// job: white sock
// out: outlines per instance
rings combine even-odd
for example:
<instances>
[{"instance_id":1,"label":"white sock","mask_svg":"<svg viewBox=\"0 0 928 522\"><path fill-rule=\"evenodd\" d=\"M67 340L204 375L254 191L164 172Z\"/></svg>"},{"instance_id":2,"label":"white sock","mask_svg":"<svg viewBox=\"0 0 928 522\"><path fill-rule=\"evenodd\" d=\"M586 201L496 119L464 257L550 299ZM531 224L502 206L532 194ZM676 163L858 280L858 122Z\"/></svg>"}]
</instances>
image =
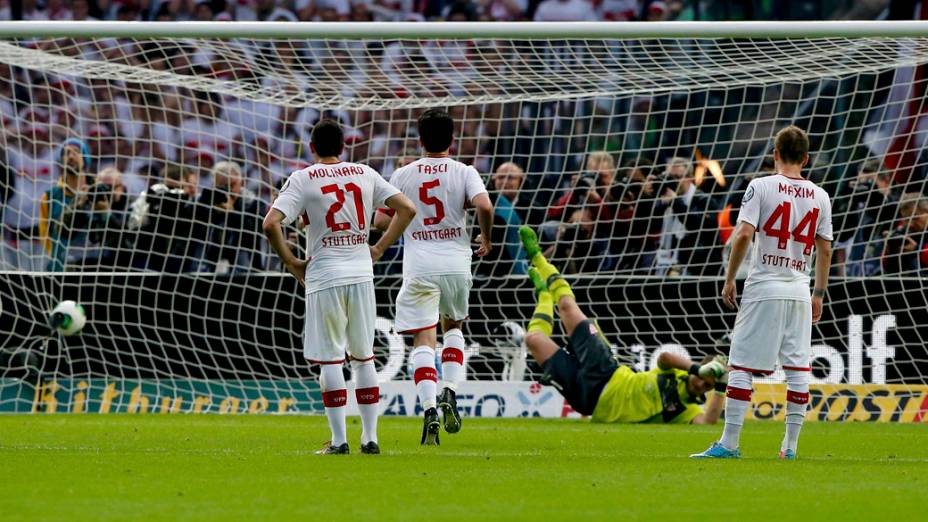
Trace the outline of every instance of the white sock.
<instances>
[{"instance_id":1,"label":"white sock","mask_svg":"<svg viewBox=\"0 0 928 522\"><path fill-rule=\"evenodd\" d=\"M423 345L417 347L411 352L410 357L414 370L414 378L420 403L425 410L436 407L437 401L437 373L435 365L435 352L433 348L428 346Z\"/></svg>"},{"instance_id":2,"label":"white sock","mask_svg":"<svg viewBox=\"0 0 928 522\"><path fill-rule=\"evenodd\" d=\"M346 433L346 417L347 391L341 364L326 364L321 366L320 383L324 407L332 437L331 444L337 446L347 442Z\"/></svg>"},{"instance_id":3,"label":"white sock","mask_svg":"<svg viewBox=\"0 0 928 522\"><path fill-rule=\"evenodd\" d=\"M796 453L798 445L798 440L804 420L809 398L808 371L785 370L787 385L785 424L785 435L781 445L781 451L789 449Z\"/></svg>"},{"instance_id":4,"label":"white sock","mask_svg":"<svg viewBox=\"0 0 928 522\"><path fill-rule=\"evenodd\" d=\"M379 391L378 380L373 360L362 361L352 360L351 365L356 386L355 392L362 423L361 443L365 444L372 441L377 443L377 426L379 410Z\"/></svg>"},{"instance_id":5,"label":"white sock","mask_svg":"<svg viewBox=\"0 0 928 522\"><path fill-rule=\"evenodd\" d=\"M723 434L720 442L726 449L733 450L738 448L740 443L740 435L746 414L750 405L752 390L752 377L750 373L742 370L732 370L729 374L728 384L726 393L725 414L725 424Z\"/></svg>"},{"instance_id":6,"label":"white sock","mask_svg":"<svg viewBox=\"0 0 928 522\"><path fill-rule=\"evenodd\" d=\"M464 380L464 354L465 342L463 334L460 329L452 329L443 334L443 342L444 346L441 354L442 360L442 386L450 389L456 392L458 384Z\"/></svg>"}]
</instances>

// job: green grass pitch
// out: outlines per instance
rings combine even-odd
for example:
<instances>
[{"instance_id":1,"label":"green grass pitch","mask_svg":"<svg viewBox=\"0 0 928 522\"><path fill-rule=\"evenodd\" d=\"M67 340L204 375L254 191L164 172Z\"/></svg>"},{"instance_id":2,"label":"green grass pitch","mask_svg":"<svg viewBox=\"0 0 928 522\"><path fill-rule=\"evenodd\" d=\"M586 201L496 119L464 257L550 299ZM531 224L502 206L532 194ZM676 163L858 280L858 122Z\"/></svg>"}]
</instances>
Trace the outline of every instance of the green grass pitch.
<instances>
[{"instance_id":1,"label":"green grass pitch","mask_svg":"<svg viewBox=\"0 0 928 522\"><path fill-rule=\"evenodd\" d=\"M465 419L464 430L455 436L443 434L440 448L420 448L420 420L389 417L381 420L382 456L319 457L311 453L328 434L324 417L281 417L58 415L54 416L0 416L0 520L360 520L598 520L710 518L716 520L924 520L928 486L928 425L806 423L800 443L800 461L780 462L775 457L782 431L780 423L749 423L745 428L742 461L694 461L685 456L703 449L720 433L720 426L592 425L584 421L528 419ZM355 451L360 430L357 418L349 420L350 440Z\"/></svg>"}]
</instances>

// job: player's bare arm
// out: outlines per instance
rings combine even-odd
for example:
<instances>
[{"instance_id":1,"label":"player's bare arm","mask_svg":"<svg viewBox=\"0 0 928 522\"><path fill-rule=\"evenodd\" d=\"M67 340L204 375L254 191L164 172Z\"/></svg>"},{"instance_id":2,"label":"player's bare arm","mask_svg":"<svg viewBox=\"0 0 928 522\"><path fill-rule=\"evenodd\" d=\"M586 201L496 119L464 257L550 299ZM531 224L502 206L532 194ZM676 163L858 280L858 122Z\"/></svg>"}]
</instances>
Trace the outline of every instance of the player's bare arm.
<instances>
[{"instance_id":1,"label":"player's bare arm","mask_svg":"<svg viewBox=\"0 0 928 522\"><path fill-rule=\"evenodd\" d=\"M380 232L385 232L388 228L392 220L392 216L387 212L379 208L375 213L372 225L374 229Z\"/></svg>"},{"instance_id":2,"label":"player's bare arm","mask_svg":"<svg viewBox=\"0 0 928 522\"><path fill-rule=\"evenodd\" d=\"M821 318L823 310L823 302L827 287L832 254L832 242L817 236L815 240L816 250L816 258L815 275L812 299L812 319L813 323L818 322Z\"/></svg>"},{"instance_id":3,"label":"player's bare arm","mask_svg":"<svg viewBox=\"0 0 928 522\"><path fill-rule=\"evenodd\" d=\"M271 208L266 215L262 226L264 233L272 247L279 257L286 268L299 282L301 286L305 286L305 272L308 261L299 259L293 254L288 246L281 226L285 216L279 209Z\"/></svg>"},{"instance_id":4,"label":"player's bare arm","mask_svg":"<svg viewBox=\"0 0 928 522\"><path fill-rule=\"evenodd\" d=\"M397 240L401 236L416 214L416 210L411 200L401 193L392 196L385 201L386 205L396 213L390 221L383 234L376 244L370 247L372 259L376 261L382 256L386 249L393 245Z\"/></svg>"},{"instance_id":5,"label":"player's bare arm","mask_svg":"<svg viewBox=\"0 0 928 522\"><path fill-rule=\"evenodd\" d=\"M477 217L481 232L478 240L480 244L479 248L474 252L477 257L483 257L490 253L492 249L491 237L494 212L493 206L487 193L481 193L474 197L471 203L476 209Z\"/></svg>"},{"instance_id":6,"label":"player's bare arm","mask_svg":"<svg viewBox=\"0 0 928 522\"><path fill-rule=\"evenodd\" d=\"M747 222L742 221L738 225L731 240L732 244L731 253L729 259L725 282L722 293L723 302L731 309L737 309L737 289L735 281L735 277L748 251L750 244L755 232L755 227Z\"/></svg>"}]
</instances>

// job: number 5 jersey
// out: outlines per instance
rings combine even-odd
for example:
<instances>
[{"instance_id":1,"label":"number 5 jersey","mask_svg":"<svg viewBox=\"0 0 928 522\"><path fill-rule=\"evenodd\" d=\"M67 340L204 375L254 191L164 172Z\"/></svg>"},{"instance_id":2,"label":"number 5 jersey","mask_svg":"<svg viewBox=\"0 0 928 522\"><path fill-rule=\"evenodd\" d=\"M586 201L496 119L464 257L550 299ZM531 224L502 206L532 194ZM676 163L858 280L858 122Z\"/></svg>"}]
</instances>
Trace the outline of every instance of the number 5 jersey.
<instances>
[{"instance_id":1,"label":"number 5 jersey","mask_svg":"<svg viewBox=\"0 0 928 522\"><path fill-rule=\"evenodd\" d=\"M487 191L481 177L474 168L447 157L425 157L396 170L391 177L391 182L415 203L417 213L413 221L404 233L404 249L403 274L405 279L429 275L458 274L471 274L471 260L470 235L466 225L466 206L476 196Z\"/></svg>"}]
</instances>

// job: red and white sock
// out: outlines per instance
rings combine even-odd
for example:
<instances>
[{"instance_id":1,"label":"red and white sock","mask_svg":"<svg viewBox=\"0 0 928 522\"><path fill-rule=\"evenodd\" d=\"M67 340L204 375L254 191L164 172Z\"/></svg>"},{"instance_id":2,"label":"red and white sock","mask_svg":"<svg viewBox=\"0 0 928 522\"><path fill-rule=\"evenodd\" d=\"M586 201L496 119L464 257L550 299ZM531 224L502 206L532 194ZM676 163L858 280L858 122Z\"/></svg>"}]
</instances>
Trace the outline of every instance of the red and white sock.
<instances>
[{"instance_id":1,"label":"red and white sock","mask_svg":"<svg viewBox=\"0 0 928 522\"><path fill-rule=\"evenodd\" d=\"M338 364L325 364L321 366L320 383L322 391L322 398L332 437L331 444L335 446L346 443L346 417L347 391L341 364Z\"/></svg>"},{"instance_id":2,"label":"red and white sock","mask_svg":"<svg viewBox=\"0 0 928 522\"><path fill-rule=\"evenodd\" d=\"M726 393L725 414L725 424L723 434L720 441L723 446L730 450L738 449L740 442L740 435L746 414L750 406L752 391L752 375L748 372L741 370L730 370Z\"/></svg>"},{"instance_id":3,"label":"red and white sock","mask_svg":"<svg viewBox=\"0 0 928 522\"><path fill-rule=\"evenodd\" d=\"M414 371L414 378L420 403L423 409L427 409L436 407L437 401L437 372L435 364L435 352L433 348L428 346L423 345L415 348L411 353L410 358Z\"/></svg>"},{"instance_id":4,"label":"red and white sock","mask_svg":"<svg viewBox=\"0 0 928 522\"><path fill-rule=\"evenodd\" d=\"M444 346L441 354L442 360L442 386L447 387L456 392L458 384L464 380L464 354L465 342L463 334L460 329L452 329L443 334L443 342Z\"/></svg>"},{"instance_id":5,"label":"red and white sock","mask_svg":"<svg viewBox=\"0 0 928 522\"><path fill-rule=\"evenodd\" d=\"M798 440L805 416L809 399L808 370L785 370L787 385L785 424L785 435L781 445L781 452L790 449L795 453L798 446Z\"/></svg>"},{"instance_id":6,"label":"red and white sock","mask_svg":"<svg viewBox=\"0 0 928 522\"><path fill-rule=\"evenodd\" d=\"M365 444L372 441L377 443L377 427L379 411L379 385L373 359L364 361L352 360L351 365L356 386L355 393L361 419L362 427L361 443Z\"/></svg>"}]
</instances>

